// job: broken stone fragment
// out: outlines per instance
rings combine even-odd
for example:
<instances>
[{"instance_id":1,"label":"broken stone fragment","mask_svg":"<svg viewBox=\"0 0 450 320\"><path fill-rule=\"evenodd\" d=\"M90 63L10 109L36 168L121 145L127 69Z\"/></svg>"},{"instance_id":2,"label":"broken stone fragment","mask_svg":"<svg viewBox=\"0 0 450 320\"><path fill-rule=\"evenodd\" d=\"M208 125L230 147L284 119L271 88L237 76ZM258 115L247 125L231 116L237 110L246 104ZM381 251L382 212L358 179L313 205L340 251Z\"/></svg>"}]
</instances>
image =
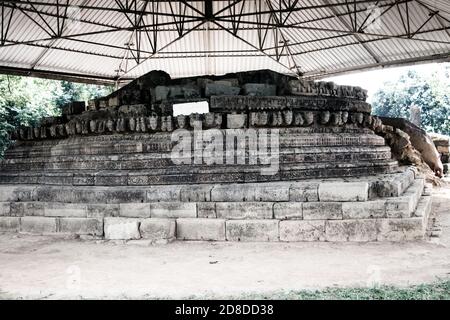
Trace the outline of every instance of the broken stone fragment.
<instances>
[{"instance_id":1,"label":"broken stone fragment","mask_svg":"<svg viewBox=\"0 0 450 320\"><path fill-rule=\"evenodd\" d=\"M322 113L321 111L320 118L320 123L323 125L327 124L330 120L330 118L331 116L329 111L323 111Z\"/></svg>"},{"instance_id":2,"label":"broken stone fragment","mask_svg":"<svg viewBox=\"0 0 450 320\"><path fill-rule=\"evenodd\" d=\"M304 120L304 124L307 126L309 126L313 124L314 120L314 113L309 111L305 112L303 112L302 115Z\"/></svg>"},{"instance_id":3,"label":"broken stone fragment","mask_svg":"<svg viewBox=\"0 0 450 320\"><path fill-rule=\"evenodd\" d=\"M284 110L283 113L284 124L288 126L292 124L293 120L293 111L291 110Z\"/></svg>"},{"instance_id":4,"label":"broken stone fragment","mask_svg":"<svg viewBox=\"0 0 450 320\"><path fill-rule=\"evenodd\" d=\"M129 130L134 132L136 129L136 122L135 118L129 118L128 121L128 126Z\"/></svg>"},{"instance_id":5,"label":"broken stone fragment","mask_svg":"<svg viewBox=\"0 0 450 320\"><path fill-rule=\"evenodd\" d=\"M149 130L154 131L158 131L160 129L159 120L158 122L159 118L157 115L153 115L153 116L148 117L148 126Z\"/></svg>"},{"instance_id":6,"label":"broken stone fragment","mask_svg":"<svg viewBox=\"0 0 450 320\"><path fill-rule=\"evenodd\" d=\"M173 130L173 121L172 116L166 116L161 118L161 130L164 132L172 132Z\"/></svg>"},{"instance_id":7,"label":"broken stone fragment","mask_svg":"<svg viewBox=\"0 0 450 320\"><path fill-rule=\"evenodd\" d=\"M91 133L96 133L97 125L96 120L90 120L89 123L89 129Z\"/></svg>"},{"instance_id":8,"label":"broken stone fragment","mask_svg":"<svg viewBox=\"0 0 450 320\"><path fill-rule=\"evenodd\" d=\"M47 138L47 128L43 126L41 126L40 129L41 130L40 137L43 139Z\"/></svg>"},{"instance_id":9,"label":"broken stone fragment","mask_svg":"<svg viewBox=\"0 0 450 320\"><path fill-rule=\"evenodd\" d=\"M34 127L33 130L33 134L34 138L39 139L40 137L40 128L38 127Z\"/></svg>"},{"instance_id":10,"label":"broken stone fragment","mask_svg":"<svg viewBox=\"0 0 450 320\"><path fill-rule=\"evenodd\" d=\"M116 131L119 132L125 132L125 119L123 118L119 118L118 120L117 118L116 127Z\"/></svg>"},{"instance_id":11,"label":"broken stone fragment","mask_svg":"<svg viewBox=\"0 0 450 320\"><path fill-rule=\"evenodd\" d=\"M176 127L179 129L186 129L187 127L187 117L184 115L178 115L176 118Z\"/></svg>"},{"instance_id":12,"label":"broken stone fragment","mask_svg":"<svg viewBox=\"0 0 450 320\"><path fill-rule=\"evenodd\" d=\"M191 128L200 129L202 129L202 115L197 113L196 113L189 115L189 124Z\"/></svg>"},{"instance_id":13,"label":"broken stone fragment","mask_svg":"<svg viewBox=\"0 0 450 320\"><path fill-rule=\"evenodd\" d=\"M106 122L105 127L106 127L106 131L111 132L113 132L115 127L115 123L114 120L110 119L109 118Z\"/></svg>"},{"instance_id":14,"label":"broken stone fragment","mask_svg":"<svg viewBox=\"0 0 450 320\"><path fill-rule=\"evenodd\" d=\"M342 124L346 124L348 120L348 117L349 115L347 111L343 111L341 114L341 118Z\"/></svg>"},{"instance_id":15,"label":"broken stone fragment","mask_svg":"<svg viewBox=\"0 0 450 320\"><path fill-rule=\"evenodd\" d=\"M56 126L57 125L52 125L51 127L50 125L49 132L50 130L50 135L52 138L56 138L57 137ZM25 139L25 137L24 137L21 139ZM22 133L21 136L22 137Z\"/></svg>"},{"instance_id":16,"label":"broken stone fragment","mask_svg":"<svg viewBox=\"0 0 450 320\"><path fill-rule=\"evenodd\" d=\"M103 133L104 133L105 129L105 120L99 120L98 123L97 127L97 131L96 132L100 134Z\"/></svg>"},{"instance_id":17,"label":"broken stone fragment","mask_svg":"<svg viewBox=\"0 0 450 320\"><path fill-rule=\"evenodd\" d=\"M299 112L295 114L294 123L297 126L301 126L305 125L305 121L302 114Z\"/></svg>"},{"instance_id":18,"label":"broken stone fragment","mask_svg":"<svg viewBox=\"0 0 450 320\"><path fill-rule=\"evenodd\" d=\"M82 132L82 123L80 121L76 120L75 125L75 129L77 134L81 134Z\"/></svg>"}]
</instances>

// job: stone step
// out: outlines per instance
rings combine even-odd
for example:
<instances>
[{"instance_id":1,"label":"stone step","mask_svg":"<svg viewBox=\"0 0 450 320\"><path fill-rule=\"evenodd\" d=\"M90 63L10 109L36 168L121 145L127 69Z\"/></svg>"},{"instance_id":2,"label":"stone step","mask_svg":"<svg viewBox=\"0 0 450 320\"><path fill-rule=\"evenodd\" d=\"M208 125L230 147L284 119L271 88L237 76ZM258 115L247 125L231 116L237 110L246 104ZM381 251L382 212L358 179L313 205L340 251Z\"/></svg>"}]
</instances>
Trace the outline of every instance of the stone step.
<instances>
[{"instance_id":1,"label":"stone step","mask_svg":"<svg viewBox=\"0 0 450 320\"><path fill-rule=\"evenodd\" d=\"M347 177L388 173L397 169L398 162L389 160L379 161L372 161L347 162L333 163L300 164L281 163L278 168L276 160L272 166L266 165L220 165L206 166L182 165L163 169L143 170L117 170L94 172L88 170L68 171L51 171L45 172L37 171L4 171L0 172L0 184L37 184L60 185L86 185L109 186L144 185L184 184L188 182L193 184L198 183L218 183L299 180L317 178Z\"/></svg>"},{"instance_id":2,"label":"stone step","mask_svg":"<svg viewBox=\"0 0 450 320\"><path fill-rule=\"evenodd\" d=\"M245 219L176 218L146 217L137 218L123 217L84 217L12 216L0 216L0 231L21 232L36 234L56 234L60 233L82 235L86 235L113 240L150 239L154 241L178 239L182 240L243 241L282 241L287 242L310 241L331 241L335 242L350 241L398 241L419 240L424 238L429 210L430 197L421 197L417 210L420 217L398 218L330 219L296 220L264 219L253 218Z\"/></svg>"},{"instance_id":3,"label":"stone step","mask_svg":"<svg viewBox=\"0 0 450 320\"><path fill-rule=\"evenodd\" d=\"M189 202L205 202L216 201L223 202L262 201L283 201L304 202L319 201L319 188L322 184L321 190L330 190L330 185L337 187L331 190L334 194L328 191L328 195L322 193L322 201L335 201L338 197L343 201L353 201L353 194L347 196L341 192L349 186L358 186L367 191L367 196L361 197L357 200L374 200L381 198L401 196L414 180L415 174L411 168L402 168L399 173L369 176L364 178L331 179L317 180L271 182L215 184L188 184L149 186L61 186L39 185L0 185L0 202L17 201L31 201L81 203L118 203L141 202L176 201Z\"/></svg>"}]
</instances>

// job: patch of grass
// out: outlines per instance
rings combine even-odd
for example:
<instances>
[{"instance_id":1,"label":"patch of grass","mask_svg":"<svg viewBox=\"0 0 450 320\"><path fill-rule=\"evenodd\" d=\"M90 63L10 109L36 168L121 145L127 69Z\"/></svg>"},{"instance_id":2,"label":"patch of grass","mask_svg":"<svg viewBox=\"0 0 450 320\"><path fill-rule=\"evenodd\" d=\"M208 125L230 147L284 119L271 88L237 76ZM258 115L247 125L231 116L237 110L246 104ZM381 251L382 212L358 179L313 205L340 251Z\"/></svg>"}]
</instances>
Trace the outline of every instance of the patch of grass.
<instances>
[{"instance_id":1,"label":"patch of grass","mask_svg":"<svg viewBox=\"0 0 450 320\"><path fill-rule=\"evenodd\" d=\"M441 280L430 284L423 284L406 287L380 286L369 288L328 288L321 290L306 290L283 292L276 292L272 294L252 294L236 297L239 299L264 299L287 300L376 300L450 300L450 280Z\"/></svg>"}]
</instances>

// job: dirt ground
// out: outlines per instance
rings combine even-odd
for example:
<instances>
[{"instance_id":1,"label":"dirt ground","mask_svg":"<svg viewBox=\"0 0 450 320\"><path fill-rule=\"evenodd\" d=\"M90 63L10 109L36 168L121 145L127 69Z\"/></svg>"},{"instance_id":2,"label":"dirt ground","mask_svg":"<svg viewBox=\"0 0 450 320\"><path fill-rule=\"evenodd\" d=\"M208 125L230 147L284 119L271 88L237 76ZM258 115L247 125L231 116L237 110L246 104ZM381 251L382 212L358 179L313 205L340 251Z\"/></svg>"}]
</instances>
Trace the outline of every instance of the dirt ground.
<instances>
[{"instance_id":1,"label":"dirt ground","mask_svg":"<svg viewBox=\"0 0 450 320\"><path fill-rule=\"evenodd\" d=\"M450 185L433 191L433 212L438 218L433 234L440 233L440 237L432 237L427 241L403 243L223 243L201 242L176 242L165 245L128 244L15 234L0 234L0 298L23 299L32 299L147 298L219 298L255 293L267 293L284 290L317 289L328 287L370 286L374 284L385 284L403 286L450 278Z\"/></svg>"}]
</instances>

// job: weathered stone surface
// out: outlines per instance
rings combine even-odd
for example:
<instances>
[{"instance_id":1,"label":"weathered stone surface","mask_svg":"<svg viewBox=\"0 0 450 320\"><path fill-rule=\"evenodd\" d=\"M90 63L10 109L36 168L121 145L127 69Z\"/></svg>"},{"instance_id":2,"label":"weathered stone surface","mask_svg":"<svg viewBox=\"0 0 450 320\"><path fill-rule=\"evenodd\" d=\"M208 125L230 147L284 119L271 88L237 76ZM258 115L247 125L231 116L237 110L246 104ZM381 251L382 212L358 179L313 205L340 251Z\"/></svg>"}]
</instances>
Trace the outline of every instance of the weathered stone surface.
<instances>
[{"instance_id":1,"label":"weathered stone surface","mask_svg":"<svg viewBox=\"0 0 450 320\"><path fill-rule=\"evenodd\" d=\"M130 218L123 218L109 217L104 219L104 229L105 239L112 240L123 240L138 239L140 238L139 225L139 220Z\"/></svg>"},{"instance_id":2,"label":"weathered stone surface","mask_svg":"<svg viewBox=\"0 0 450 320\"><path fill-rule=\"evenodd\" d=\"M236 129L245 128L247 124L247 115L245 114L227 114L227 128L230 129Z\"/></svg>"},{"instance_id":3,"label":"weathered stone surface","mask_svg":"<svg viewBox=\"0 0 450 320\"><path fill-rule=\"evenodd\" d=\"M9 202L0 202L0 216L9 216L10 214L10 207L11 207Z\"/></svg>"},{"instance_id":4,"label":"weathered stone surface","mask_svg":"<svg viewBox=\"0 0 450 320\"><path fill-rule=\"evenodd\" d=\"M205 87L205 97L226 95L227 96L238 95L241 89L238 87L236 87L222 83L207 83Z\"/></svg>"},{"instance_id":5,"label":"weathered stone surface","mask_svg":"<svg viewBox=\"0 0 450 320\"><path fill-rule=\"evenodd\" d=\"M417 207L414 213L414 216L417 217L422 217L426 220L431 211L432 200L431 196L422 196L418 203Z\"/></svg>"},{"instance_id":6,"label":"weathered stone surface","mask_svg":"<svg viewBox=\"0 0 450 320\"><path fill-rule=\"evenodd\" d=\"M31 217L28 216L20 218L21 225L20 226L20 231L23 232L38 234L42 234L53 233L57 232L57 218L45 217Z\"/></svg>"},{"instance_id":7,"label":"weathered stone surface","mask_svg":"<svg viewBox=\"0 0 450 320\"><path fill-rule=\"evenodd\" d=\"M306 202L310 202L319 201L318 190L318 184L297 183L293 183L290 188L289 193L289 200L291 201Z\"/></svg>"},{"instance_id":8,"label":"weathered stone surface","mask_svg":"<svg viewBox=\"0 0 450 320\"><path fill-rule=\"evenodd\" d=\"M320 201L367 201L368 197L368 190L369 186L367 182L323 182L319 184L318 192Z\"/></svg>"},{"instance_id":9,"label":"weathered stone surface","mask_svg":"<svg viewBox=\"0 0 450 320\"><path fill-rule=\"evenodd\" d=\"M387 219L378 219L379 227L379 233L377 237L378 241L399 241L418 240L423 239L425 233L422 216L415 218L405 218L397 219L393 218Z\"/></svg>"},{"instance_id":10,"label":"weathered stone surface","mask_svg":"<svg viewBox=\"0 0 450 320\"><path fill-rule=\"evenodd\" d=\"M15 232L19 231L20 225L20 218L18 217L9 217L1 216L0 219L0 231L10 231Z\"/></svg>"},{"instance_id":11,"label":"weathered stone surface","mask_svg":"<svg viewBox=\"0 0 450 320\"><path fill-rule=\"evenodd\" d=\"M300 202L280 202L274 204L273 209L275 219L281 219L279 220L290 219L302 219L303 217L302 203Z\"/></svg>"},{"instance_id":12,"label":"weathered stone surface","mask_svg":"<svg viewBox=\"0 0 450 320\"><path fill-rule=\"evenodd\" d=\"M276 87L277 86L268 84L250 83L246 83L248 84L244 84L243 88L244 92L245 95L256 96L275 96L276 94Z\"/></svg>"},{"instance_id":13,"label":"weathered stone surface","mask_svg":"<svg viewBox=\"0 0 450 320\"><path fill-rule=\"evenodd\" d=\"M319 220L323 219L327 220L332 219L342 219L342 202L304 202L303 205L303 219L308 220Z\"/></svg>"},{"instance_id":14,"label":"weathered stone surface","mask_svg":"<svg viewBox=\"0 0 450 320\"><path fill-rule=\"evenodd\" d=\"M416 203L416 199L411 195L409 196L404 196L392 198L388 198L386 201L386 214L387 218L407 218L411 216L415 208Z\"/></svg>"},{"instance_id":15,"label":"weathered stone surface","mask_svg":"<svg viewBox=\"0 0 450 320\"><path fill-rule=\"evenodd\" d=\"M216 212L218 218L235 219L269 219L273 218L273 203L269 202L216 202Z\"/></svg>"},{"instance_id":16,"label":"weathered stone surface","mask_svg":"<svg viewBox=\"0 0 450 320\"><path fill-rule=\"evenodd\" d=\"M226 239L229 241L279 241L279 220L226 220Z\"/></svg>"},{"instance_id":17,"label":"weathered stone surface","mask_svg":"<svg viewBox=\"0 0 450 320\"><path fill-rule=\"evenodd\" d=\"M198 204L197 202L198 218L215 218L217 217L216 212L216 207L214 202L199 202Z\"/></svg>"},{"instance_id":18,"label":"weathered stone surface","mask_svg":"<svg viewBox=\"0 0 450 320\"><path fill-rule=\"evenodd\" d=\"M280 241L323 241L325 238L325 220L297 221L289 221L280 221L279 230L280 228Z\"/></svg>"},{"instance_id":19,"label":"weathered stone surface","mask_svg":"<svg viewBox=\"0 0 450 320\"><path fill-rule=\"evenodd\" d=\"M41 202L11 202L11 208L10 215L13 216L44 216L45 214L45 203Z\"/></svg>"},{"instance_id":20,"label":"weathered stone surface","mask_svg":"<svg viewBox=\"0 0 450 320\"><path fill-rule=\"evenodd\" d=\"M289 191L290 183L286 182L287 183L282 183L266 184L262 183L258 184L242 184L220 185L215 186L211 191L211 201L228 201L232 202L239 201L289 201Z\"/></svg>"},{"instance_id":21,"label":"weathered stone surface","mask_svg":"<svg viewBox=\"0 0 450 320\"><path fill-rule=\"evenodd\" d=\"M119 216L133 218L133 217L138 218L149 218L150 216L150 204L148 203L123 203L119 205L120 209L120 211Z\"/></svg>"},{"instance_id":22,"label":"weathered stone surface","mask_svg":"<svg viewBox=\"0 0 450 320\"><path fill-rule=\"evenodd\" d=\"M150 203L150 216L157 218L197 218L197 208L196 203L171 202L170 202L161 202L157 203Z\"/></svg>"},{"instance_id":23,"label":"weathered stone surface","mask_svg":"<svg viewBox=\"0 0 450 320\"><path fill-rule=\"evenodd\" d=\"M159 186L151 187L147 189L146 198L148 202L180 201L181 186L180 188L180 186L173 185L175 186Z\"/></svg>"},{"instance_id":24,"label":"weathered stone surface","mask_svg":"<svg viewBox=\"0 0 450 320\"><path fill-rule=\"evenodd\" d=\"M44 215L51 217L87 217L87 212L85 204L63 203L59 203L47 202L44 206Z\"/></svg>"},{"instance_id":25,"label":"weathered stone surface","mask_svg":"<svg viewBox=\"0 0 450 320\"><path fill-rule=\"evenodd\" d=\"M87 207L87 218L95 218L114 217L118 217L119 215L119 204L88 204Z\"/></svg>"},{"instance_id":26,"label":"weathered stone surface","mask_svg":"<svg viewBox=\"0 0 450 320\"><path fill-rule=\"evenodd\" d=\"M332 220L326 221L325 230L325 235L326 241L331 241L335 242L342 241L376 241L378 233L378 219L359 219L357 220Z\"/></svg>"},{"instance_id":27,"label":"weathered stone surface","mask_svg":"<svg viewBox=\"0 0 450 320\"><path fill-rule=\"evenodd\" d=\"M207 185L204 186L200 185L198 186L191 186L183 187L180 192L180 200L183 202L196 202L211 201L211 191L213 188L213 186Z\"/></svg>"},{"instance_id":28,"label":"weathered stone surface","mask_svg":"<svg viewBox=\"0 0 450 320\"><path fill-rule=\"evenodd\" d=\"M181 219L177 219L177 238L185 240L225 240L225 219L217 219L197 218L195 219L183 218Z\"/></svg>"},{"instance_id":29,"label":"weathered stone surface","mask_svg":"<svg viewBox=\"0 0 450 320\"><path fill-rule=\"evenodd\" d=\"M146 219L141 220L140 229L140 233L143 239L149 239L154 241L161 240L171 240L175 238L176 225L175 220L171 219L165 219L152 218Z\"/></svg>"},{"instance_id":30,"label":"weathered stone surface","mask_svg":"<svg viewBox=\"0 0 450 320\"><path fill-rule=\"evenodd\" d=\"M375 201L357 202L346 202L342 203L342 210L344 219L353 219L376 218L382 218L386 217L386 200L373 200Z\"/></svg>"},{"instance_id":31,"label":"weathered stone surface","mask_svg":"<svg viewBox=\"0 0 450 320\"><path fill-rule=\"evenodd\" d=\"M88 218L59 218L59 232L75 234L81 235L85 235L102 236L103 234L103 220Z\"/></svg>"}]
</instances>

